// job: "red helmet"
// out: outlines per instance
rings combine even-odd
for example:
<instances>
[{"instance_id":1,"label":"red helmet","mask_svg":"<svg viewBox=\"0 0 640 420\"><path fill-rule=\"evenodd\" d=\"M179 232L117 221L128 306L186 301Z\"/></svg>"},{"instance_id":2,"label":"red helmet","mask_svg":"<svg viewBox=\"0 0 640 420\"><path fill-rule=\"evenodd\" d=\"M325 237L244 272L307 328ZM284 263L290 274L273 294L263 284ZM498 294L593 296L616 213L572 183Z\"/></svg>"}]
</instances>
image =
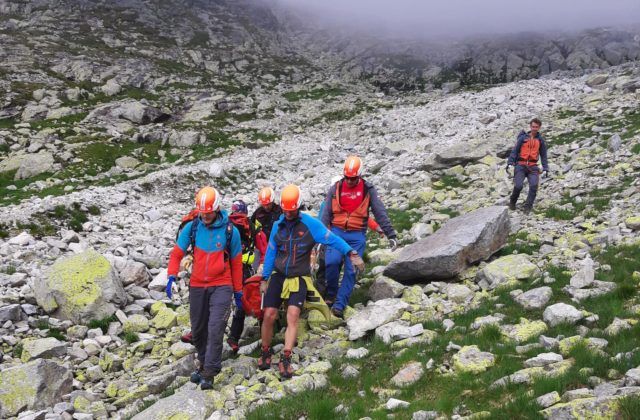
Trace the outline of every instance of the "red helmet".
<instances>
[{"instance_id":1,"label":"red helmet","mask_svg":"<svg viewBox=\"0 0 640 420\"><path fill-rule=\"evenodd\" d=\"M280 205L283 211L295 211L299 209L301 205L302 201L302 196L300 188L297 186L292 184L288 184L282 191L280 195Z\"/></svg>"},{"instance_id":2,"label":"red helmet","mask_svg":"<svg viewBox=\"0 0 640 420\"><path fill-rule=\"evenodd\" d=\"M350 178L357 177L361 176L363 169L362 161L359 157L355 156L351 156L346 159L344 166L344 170L343 172L345 177Z\"/></svg>"},{"instance_id":3,"label":"red helmet","mask_svg":"<svg viewBox=\"0 0 640 420\"><path fill-rule=\"evenodd\" d=\"M196 196L196 208L199 213L208 213L217 211L219 208L221 197L217 190L212 187L205 187L199 190Z\"/></svg>"},{"instance_id":4,"label":"red helmet","mask_svg":"<svg viewBox=\"0 0 640 420\"><path fill-rule=\"evenodd\" d=\"M264 206L274 202L275 198L275 194L274 190L270 187L263 187L258 194L258 199L260 204Z\"/></svg>"}]
</instances>

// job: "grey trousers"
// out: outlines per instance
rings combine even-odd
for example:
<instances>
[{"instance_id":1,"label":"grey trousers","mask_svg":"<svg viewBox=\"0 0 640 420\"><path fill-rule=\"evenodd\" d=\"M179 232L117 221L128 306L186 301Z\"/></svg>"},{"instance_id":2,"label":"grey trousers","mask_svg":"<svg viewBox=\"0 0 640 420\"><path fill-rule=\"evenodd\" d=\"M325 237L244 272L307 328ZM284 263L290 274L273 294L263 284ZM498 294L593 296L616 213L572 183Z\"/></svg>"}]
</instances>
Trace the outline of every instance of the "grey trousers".
<instances>
[{"instance_id":1,"label":"grey trousers","mask_svg":"<svg viewBox=\"0 0 640 420\"><path fill-rule=\"evenodd\" d=\"M514 188L510 198L511 203L515 205L523 188L525 177L528 181L529 187L527 198L525 202L525 207L532 209L537 193L539 181L540 171L537 165L528 166L519 164L516 164L514 171Z\"/></svg>"},{"instance_id":2,"label":"grey trousers","mask_svg":"<svg viewBox=\"0 0 640 420\"><path fill-rule=\"evenodd\" d=\"M232 286L215 286L203 288L191 287L189 296L190 302L190 310L191 328L193 336L192 342L196 349L202 372L203 377L210 378L218 374L221 370L223 339L227 323L231 310Z\"/></svg>"}]
</instances>

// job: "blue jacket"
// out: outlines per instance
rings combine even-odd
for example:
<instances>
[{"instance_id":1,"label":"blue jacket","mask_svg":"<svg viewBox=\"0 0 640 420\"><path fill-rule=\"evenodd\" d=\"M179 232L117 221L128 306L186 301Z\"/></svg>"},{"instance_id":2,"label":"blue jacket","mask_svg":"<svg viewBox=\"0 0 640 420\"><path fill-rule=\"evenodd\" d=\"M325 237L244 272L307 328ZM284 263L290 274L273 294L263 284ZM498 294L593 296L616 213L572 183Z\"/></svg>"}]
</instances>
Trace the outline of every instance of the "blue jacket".
<instances>
[{"instance_id":1,"label":"blue jacket","mask_svg":"<svg viewBox=\"0 0 640 420\"><path fill-rule=\"evenodd\" d=\"M530 137L530 132L525 132L523 129L518 135L516 144L511 153L508 159L508 165L515 165L518 161L518 160L522 146ZM540 133L537 133L536 138L540 141L539 150L540 159L542 163L543 170L546 171L548 170L547 152L547 148L546 141Z\"/></svg>"},{"instance_id":2,"label":"blue jacket","mask_svg":"<svg viewBox=\"0 0 640 420\"><path fill-rule=\"evenodd\" d=\"M231 244L226 244L227 228L229 224L228 215L225 210L221 210L217 219L208 227L200 220L196 227L195 238L195 246L193 250L193 266L190 281L190 287L203 287L227 285L232 285L235 292L242 289L242 247L239 233L236 227L232 226ZM168 275L177 275L180 266L180 262L185 255L191 243L192 222L188 222L183 228L171 253L168 269ZM225 252L229 253L228 258L225 258Z\"/></svg>"},{"instance_id":3,"label":"blue jacket","mask_svg":"<svg viewBox=\"0 0 640 420\"><path fill-rule=\"evenodd\" d=\"M287 277L310 276L310 260L311 252L315 244L319 243L331 246L345 255L353 250L345 241L333 233L317 219L301 212L299 217L292 222L286 221L284 214L274 223L271 233L264 262L263 278L269 279L274 269Z\"/></svg>"}]
</instances>

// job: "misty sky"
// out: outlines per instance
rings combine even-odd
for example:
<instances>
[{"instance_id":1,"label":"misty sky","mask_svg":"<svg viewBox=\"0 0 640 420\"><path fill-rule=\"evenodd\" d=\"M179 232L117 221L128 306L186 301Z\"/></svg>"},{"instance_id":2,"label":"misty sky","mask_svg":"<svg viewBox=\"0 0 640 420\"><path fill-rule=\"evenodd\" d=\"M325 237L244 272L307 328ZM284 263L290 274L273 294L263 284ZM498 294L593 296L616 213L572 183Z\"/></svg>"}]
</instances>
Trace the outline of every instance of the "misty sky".
<instances>
[{"instance_id":1,"label":"misty sky","mask_svg":"<svg viewBox=\"0 0 640 420\"><path fill-rule=\"evenodd\" d=\"M569 31L593 27L636 24L640 26L640 0L541 0L533 1L511 0L275 0L291 8L299 8L324 18L328 21L355 29L365 29L383 34L416 35L423 37L469 35L473 34L557 30Z\"/></svg>"}]
</instances>

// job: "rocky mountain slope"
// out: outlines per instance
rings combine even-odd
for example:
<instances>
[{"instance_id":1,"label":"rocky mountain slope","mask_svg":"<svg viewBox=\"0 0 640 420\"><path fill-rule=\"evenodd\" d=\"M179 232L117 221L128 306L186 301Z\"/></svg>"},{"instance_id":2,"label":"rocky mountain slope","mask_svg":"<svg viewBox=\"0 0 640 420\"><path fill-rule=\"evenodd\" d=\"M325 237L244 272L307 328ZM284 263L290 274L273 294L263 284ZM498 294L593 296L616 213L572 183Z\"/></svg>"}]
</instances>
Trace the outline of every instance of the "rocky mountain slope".
<instances>
[{"instance_id":1,"label":"rocky mountain slope","mask_svg":"<svg viewBox=\"0 0 640 420\"><path fill-rule=\"evenodd\" d=\"M345 77L353 67L341 60L361 47L314 54L318 33L306 35L280 12L241 2L21 2L0 0L0 83L3 96L0 111L0 417L67 419L114 418L387 418L580 418L593 415L633 419L640 406L639 286L640 282L640 185L636 174L640 168L640 65L596 62L607 69L552 73L539 78L465 90L429 89L385 94L368 79ZM372 237L367 252L368 271L360 278L344 323L325 321L315 310L305 315L294 357L296 377L281 383L275 371L257 372L255 360L259 337L256 323L249 320L239 357L225 352L224 370L209 393L196 390L185 378L194 366L193 347L179 342L179 336L189 327L186 274L181 272L178 297L165 298L166 264L180 216L190 210L196 189L212 183L224 194L223 206L240 197L254 209L256 190L265 185L301 184L309 210L314 211L349 153L364 157L367 178L377 186L404 247L390 254L385 240ZM512 186L504 162L517 134L533 115L541 118L550 149L551 177L543 181L534 213L508 212L504 205ZM637 40L609 33L604 38L623 42L627 61Z\"/></svg>"}]
</instances>

